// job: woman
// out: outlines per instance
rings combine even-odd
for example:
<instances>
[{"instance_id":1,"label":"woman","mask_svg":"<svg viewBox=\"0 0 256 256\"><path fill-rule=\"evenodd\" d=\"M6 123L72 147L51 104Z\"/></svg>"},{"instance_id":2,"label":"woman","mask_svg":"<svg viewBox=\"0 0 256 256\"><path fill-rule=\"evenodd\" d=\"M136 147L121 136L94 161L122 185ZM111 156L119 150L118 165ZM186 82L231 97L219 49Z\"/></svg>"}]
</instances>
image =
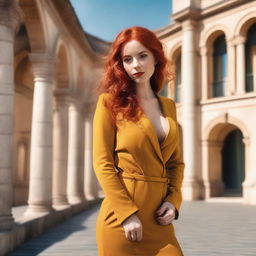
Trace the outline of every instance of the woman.
<instances>
[{"instance_id":1,"label":"woman","mask_svg":"<svg viewBox=\"0 0 256 256\"><path fill-rule=\"evenodd\" d=\"M178 213L182 199L181 192L181 185L183 178L184 163L181 157L175 105L172 100L158 95L166 75L168 63L165 57L161 43L153 32L141 27L133 27L122 31L116 38L106 59L105 72L100 88L103 92L99 97L94 117L93 140L93 163L96 174L105 194L105 198L102 203L97 221L96 234L99 256L177 256L183 255L174 233L173 220L178 218Z\"/></svg>"}]
</instances>

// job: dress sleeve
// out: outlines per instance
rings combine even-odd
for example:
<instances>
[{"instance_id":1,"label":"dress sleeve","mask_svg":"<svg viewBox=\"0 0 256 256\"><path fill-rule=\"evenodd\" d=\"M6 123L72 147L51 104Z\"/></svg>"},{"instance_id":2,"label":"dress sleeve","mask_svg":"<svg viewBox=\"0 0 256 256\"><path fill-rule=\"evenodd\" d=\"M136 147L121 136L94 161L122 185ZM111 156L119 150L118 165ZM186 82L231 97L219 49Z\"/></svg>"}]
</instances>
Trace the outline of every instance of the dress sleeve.
<instances>
[{"instance_id":1,"label":"dress sleeve","mask_svg":"<svg viewBox=\"0 0 256 256\"><path fill-rule=\"evenodd\" d=\"M184 173L184 169L185 165L182 158L180 141L179 136L179 132L177 120L176 115L176 108L175 104L172 100L171 102L173 111L173 115L176 122L177 128L178 143L177 144L175 149L173 153L167 162L166 161L167 177L169 178L168 187L168 191L167 196L164 200L173 204L176 209L176 214L175 219L178 219L180 206L182 201L182 194L181 189Z\"/></svg>"},{"instance_id":2,"label":"dress sleeve","mask_svg":"<svg viewBox=\"0 0 256 256\"><path fill-rule=\"evenodd\" d=\"M115 170L114 159L115 141L116 133L116 129L111 119L111 114L109 110L105 106L103 102L110 95L104 93L99 96L93 121L93 166L98 180L110 205L114 211L115 214L120 224L128 217L139 210L138 208L129 196L119 179Z\"/></svg>"}]
</instances>

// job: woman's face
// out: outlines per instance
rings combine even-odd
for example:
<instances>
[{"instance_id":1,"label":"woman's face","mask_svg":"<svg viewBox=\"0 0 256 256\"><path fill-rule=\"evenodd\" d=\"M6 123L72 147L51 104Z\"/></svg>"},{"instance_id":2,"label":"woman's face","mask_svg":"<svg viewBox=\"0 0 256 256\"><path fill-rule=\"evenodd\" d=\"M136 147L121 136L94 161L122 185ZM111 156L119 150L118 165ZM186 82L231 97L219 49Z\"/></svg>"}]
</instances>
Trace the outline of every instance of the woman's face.
<instances>
[{"instance_id":1,"label":"woman's face","mask_svg":"<svg viewBox=\"0 0 256 256\"><path fill-rule=\"evenodd\" d=\"M138 84L148 82L155 70L155 60L153 55L152 52L139 42L135 40L134 40L127 42L124 46L122 52L122 60L125 71L126 71L130 78Z\"/></svg>"}]
</instances>

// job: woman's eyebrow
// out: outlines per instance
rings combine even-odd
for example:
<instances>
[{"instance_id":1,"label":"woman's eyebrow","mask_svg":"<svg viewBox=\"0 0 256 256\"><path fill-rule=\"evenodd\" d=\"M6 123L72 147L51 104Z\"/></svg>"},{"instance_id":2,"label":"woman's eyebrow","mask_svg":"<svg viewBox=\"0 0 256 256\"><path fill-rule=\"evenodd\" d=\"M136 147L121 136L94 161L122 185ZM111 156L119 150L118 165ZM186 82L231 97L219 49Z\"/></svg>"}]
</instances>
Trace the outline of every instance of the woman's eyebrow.
<instances>
[{"instance_id":1,"label":"woman's eyebrow","mask_svg":"<svg viewBox=\"0 0 256 256\"><path fill-rule=\"evenodd\" d=\"M147 51L145 50L142 51L137 54L139 55L143 53L147 53ZM130 55L124 55L123 58L132 56Z\"/></svg>"}]
</instances>

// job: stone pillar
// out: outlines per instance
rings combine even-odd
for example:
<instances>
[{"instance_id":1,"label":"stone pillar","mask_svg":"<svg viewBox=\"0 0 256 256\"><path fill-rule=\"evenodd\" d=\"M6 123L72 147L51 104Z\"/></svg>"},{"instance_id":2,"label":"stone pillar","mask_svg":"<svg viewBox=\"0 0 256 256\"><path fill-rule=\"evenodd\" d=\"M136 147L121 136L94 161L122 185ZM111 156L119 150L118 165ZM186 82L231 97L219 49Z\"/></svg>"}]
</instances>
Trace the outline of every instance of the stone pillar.
<instances>
[{"instance_id":1,"label":"stone pillar","mask_svg":"<svg viewBox=\"0 0 256 256\"><path fill-rule=\"evenodd\" d=\"M69 125L68 148L68 178L67 182L68 202L74 204L81 203L84 199L83 193L81 190L81 177L83 181L83 177L81 175L80 155L81 141L80 143L81 137L81 115L80 110L78 104L75 100L71 100L69 107Z\"/></svg>"},{"instance_id":2,"label":"stone pillar","mask_svg":"<svg viewBox=\"0 0 256 256\"><path fill-rule=\"evenodd\" d=\"M202 159L203 165L202 163L203 180L205 192L204 195L205 199L207 199L211 197L219 196L223 195L224 189L224 185L222 179L222 155L221 151L223 146L223 143L219 141L213 140L215 141L209 140L206 140L202 141Z\"/></svg>"},{"instance_id":3,"label":"stone pillar","mask_svg":"<svg viewBox=\"0 0 256 256\"><path fill-rule=\"evenodd\" d=\"M53 180L53 202L54 206L64 205L68 205L67 198L67 170L68 148L68 129L69 99L67 94L62 92L59 90L55 92L55 103L53 119Z\"/></svg>"},{"instance_id":4,"label":"stone pillar","mask_svg":"<svg viewBox=\"0 0 256 256\"><path fill-rule=\"evenodd\" d=\"M209 153L210 149L209 148L209 144L207 140L202 140L201 144L202 150L202 176L204 184L204 194L203 198L206 199L210 197L210 189L209 172Z\"/></svg>"},{"instance_id":5,"label":"stone pillar","mask_svg":"<svg viewBox=\"0 0 256 256\"><path fill-rule=\"evenodd\" d=\"M52 103L53 93L52 89L53 85L54 66L54 62L51 56L44 54L36 54L34 53L29 56L32 63L32 67L33 71L35 84L34 85L33 107L32 122L31 147L30 166L29 200L28 201L29 206L25 214L44 213L49 213L52 209L52 123L52 114L53 110Z\"/></svg>"},{"instance_id":6,"label":"stone pillar","mask_svg":"<svg viewBox=\"0 0 256 256\"><path fill-rule=\"evenodd\" d=\"M236 50L234 42L234 40L231 40L227 42L227 47L228 61L227 65L228 71L227 83L225 95L226 96L234 95L235 94L236 76L236 57L235 59L236 54Z\"/></svg>"},{"instance_id":7,"label":"stone pillar","mask_svg":"<svg viewBox=\"0 0 256 256\"><path fill-rule=\"evenodd\" d=\"M243 37L238 37L236 43L236 56L237 54L236 63L236 70L239 72L236 72L237 83L236 90L236 94L240 95L245 93L245 75L246 77L245 70L245 38Z\"/></svg>"},{"instance_id":8,"label":"stone pillar","mask_svg":"<svg viewBox=\"0 0 256 256\"><path fill-rule=\"evenodd\" d=\"M81 105L79 113L79 137L80 141L79 146L79 176L78 174L79 180L79 189L78 187L79 194L82 200L85 202L86 200L84 192L84 188L85 170L85 119L84 108L82 104Z\"/></svg>"},{"instance_id":9,"label":"stone pillar","mask_svg":"<svg viewBox=\"0 0 256 256\"><path fill-rule=\"evenodd\" d=\"M84 188L84 192L87 200L92 200L97 198L97 193L98 189L97 184L97 180L93 169L92 156L92 147L93 119L93 115L90 113L86 113L85 124L85 177L84 184L85 184Z\"/></svg>"},{"instance_id":10,"label":"stone pillar","mask_svg":"<svg viewBox=\"0 0 256 256\"><path fill-rule=\"evenodd\" d=\"M244 203L249 204L256 205L256 181L255 162L254 157L255 159L256 149L256 136L251 135L253 136L243 138L243 142L245 146L245 179L242 185L243 189L243 197Z\"/></svg>"},{"instance_id":11,"label":"stone pillar","mask_svg":"<svg viewBox=\"0 0 256 256\"><path fill-rule=\"evenodd\" d=\"M208 56L207 49L206 47L202 47L200 51L201 57L201 82L202 80L201 87L201 94L202 100L207 100L209 97L209 83L208 76L209 78L208 67Z\"/></svg>"},{"instance_id":12,"label":"stone pillar","mask_svg":"<svg viewBox=\"0 0 256 256\"><path fill-rule=\"evenodd\" d=\"M184 155L185 169L183 185L183 198L186 200L192 200L196 199L201 198L201 186L198 181L199 172L200 168L200 155L196 150L200 148L199 141L199 129L196 128L197 124L196 115L196 92L197 88L196 83L196 76L197 72L196 61L195 29L195 22L191 20L188 20L182 23L183 29L182 52L182 93L181 97L182 107L182 115Z\"/></svg>"},{"instance_id":13,"label":"stone pillar","mask_svg":"<svg viewBox=\"0 0 256 256\"><path fill-rule=\"evenodd\" d=\"M13 192L11 171L12 151L13 129L13 112L14 90L14 74L13 70L14 48L14 35L20 18L21 12L18 6L12 1L10 1L2 6L0 3L0 145L1 143L0 150L0 231L11 229L13 227L14 221L12 214L12 210Z\"/></svg>"}]
</instances>

